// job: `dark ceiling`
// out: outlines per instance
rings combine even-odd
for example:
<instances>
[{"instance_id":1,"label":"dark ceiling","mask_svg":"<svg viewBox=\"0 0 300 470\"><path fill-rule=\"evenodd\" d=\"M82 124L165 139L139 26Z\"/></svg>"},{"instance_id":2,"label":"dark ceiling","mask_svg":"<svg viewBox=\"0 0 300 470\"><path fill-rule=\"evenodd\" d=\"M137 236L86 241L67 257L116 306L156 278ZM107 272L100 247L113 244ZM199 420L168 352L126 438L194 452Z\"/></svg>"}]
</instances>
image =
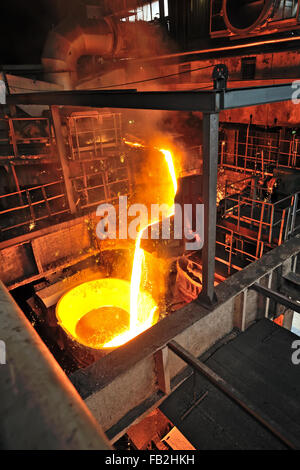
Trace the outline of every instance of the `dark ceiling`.
<instances>
[{"instance_id":1,"label":"dark ceiling","mask_svg":"<svg viewBox=\"0 0 300 470\"><path fill-rule=\"evenodd\" d=\"M83 3L79 0L10 0L1 2L1 13L0 17L1 25L0 60L0 64L39 64L44 44L49 30L70 13L76 15L85 10Z\"/></svg>"}]
</instances>

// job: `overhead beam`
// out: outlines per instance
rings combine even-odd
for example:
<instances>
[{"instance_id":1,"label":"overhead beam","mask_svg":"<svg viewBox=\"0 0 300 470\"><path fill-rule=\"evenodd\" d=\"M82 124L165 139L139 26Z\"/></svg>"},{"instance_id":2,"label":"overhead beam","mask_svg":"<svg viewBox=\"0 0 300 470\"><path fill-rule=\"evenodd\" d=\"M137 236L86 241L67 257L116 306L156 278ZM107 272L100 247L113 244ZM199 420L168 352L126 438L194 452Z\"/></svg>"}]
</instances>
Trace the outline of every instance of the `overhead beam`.
<instances>
[{"instance_id":1,"label":"overhead beam","mask_svg":"<svg viewBox=\"0 0 300 470\"><path fill-rule=\"evenodd\" d=\"M287 84L243 88L229 89L222 91L209 90L205 91L160 91L138 92L132 89L120 90L84 90L62 91L15 94L6 97L7 105L52 105L98 107L163 110L194 111L213 113L223 110L291 100L293 92L292 83ZM2 99L0 104L5 104Z\"/></svg>"},{"instance_id":2,"label":"overhead beam","mask_svg":"<svg viewBox=\"0 0 300 470\"><path fill-rule=\"evenodd\" d=\"M295 90L292 87L292 83L287 84L268 86L262 86L246 88L227 89L222 98L221 109L225 110L258 105L292 100L292 95Z\"/></svg>"},{"instance_id":3,"label":"overhead beam","mask_svg":"<svg viewBox=\"0 0 300 470\"><path fill-rule=\"evenodd\" d=\"M220 96L217 92L195 91L137 92L133 90L111 90L107 91L99 90L75 90L73 91L47 92L16 94L6 97L7 104L26 105L54 105L92 107L100 108L104 107L115 108L142 109L192 111L214 112L219 109Z\"/></svg>"}]
</instances>

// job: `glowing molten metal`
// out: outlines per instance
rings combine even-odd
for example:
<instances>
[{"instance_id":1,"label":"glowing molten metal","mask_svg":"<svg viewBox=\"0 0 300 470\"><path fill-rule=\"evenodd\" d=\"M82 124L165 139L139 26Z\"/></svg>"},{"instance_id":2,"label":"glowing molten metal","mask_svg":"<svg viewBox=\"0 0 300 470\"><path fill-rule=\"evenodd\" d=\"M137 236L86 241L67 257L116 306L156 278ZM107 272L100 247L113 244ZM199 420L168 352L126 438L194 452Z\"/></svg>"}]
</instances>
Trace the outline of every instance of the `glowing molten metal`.
<instances>
[{"instance_id":1,"label":"glowing molten metal","mask_svg":"<svg viewBox=\"0 0 300 470\"><path fill-rule=\"evenodd\" d=\"M83 345L97 349L108 348L117 346L119 342L115 341L118 337L121 345L121 336L126 343L130 324L130 283L124 280L111 278L105 278L90 281L79 285L75 287L65 294L60 300L57 306L57 314L58 322L71 337ZM157 320L155 313L157 307L155 302L151 295L147 292L141 291L139 297L141 309L145 314L140 316L139 320L136 326L138 334L151 326L153 321Z\"/></svg>"},{"instance_id":2,"label":"glowing molten metal","mask_svg":"<svg viewBox=\"0 0 300 470\"><path fill-rule=\"evenodd\" d=\"M141 288L144 255L144 251L140 246L144 231L160 220L152 220L150 224L141 227L136 239L131 279L131 283L124 280L110 278L91 281L81 284L68 292L62 297L57 306L57 314L58 322L71 337L86 346L98 349L114 348L126 343L149 328L158 321L157 306L152 296ZM168 215L170 218L174 213L174 198L177 191L177 181L171 152L163 149L158 149L164 156L172 182L173 189L172 202ZM143 145L137 143L138 147Z\"/></svg>"},{"instance_id":3,"label":"glowing molten metal","mask_svg":"<svg viewBox=\"0 0 300 470\"><path fill-rule=\"evenodd\" d=\"M136 240L131 281L130 304L130 329L128 333L129 340L141 333L136 331L140 315L141 305L139 297L142 271L142 265L144 256L144 252L140 246L142 237L145 230L152 225L156 224L160 220L154 220L149 224L141 228ZM168 166L169 172L171 176L174 189L174 198L177 191L177 183L173 161L171 152L160 148L160 151L164 156ZM172 206L167 217L171 217L174 213L174 206ZM143 331L149 327L148 325Z\"/></svg>"}]
</instances>

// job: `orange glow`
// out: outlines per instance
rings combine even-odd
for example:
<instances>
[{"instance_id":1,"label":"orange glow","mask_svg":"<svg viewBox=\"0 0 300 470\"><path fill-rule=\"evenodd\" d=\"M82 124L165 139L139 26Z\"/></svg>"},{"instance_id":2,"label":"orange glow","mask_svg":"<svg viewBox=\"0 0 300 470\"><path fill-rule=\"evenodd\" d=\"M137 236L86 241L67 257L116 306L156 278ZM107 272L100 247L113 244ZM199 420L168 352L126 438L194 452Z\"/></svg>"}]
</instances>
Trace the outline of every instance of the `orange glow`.
<instances>
[{"instance_id":1,"label":"orange glow","mask_svg":"<svg viewBox=\"0 0 300 470\"><path fill-rule=\"evenodd\" d=\"M141 227L136 239L131 281L130 294L130 327L128 332L117 337L111 342L105 345L105 347L111 347L111 345L118 346L123 344L147 329L152 325L147 320L143 325L143 329L140 331L141 321L141 316L143 316L143 306L140 300L140 291L142 272L142 268L144 256L144 250L140 247L142 238L144 231L152 225L156 224L159 220L152 220L150 224L148 224L144 227ZM160 152L164 155L172 181L174 191L173 198L173 202L177 191L177 183L174 165L172 155L169 150L159 149ZM168 217L174 214L174 207L172 204ZM149 316L152 317L155 311Z\"/></svg>"},{"instance_id":2,"label":"orange glow","mask_svg":"<svg viewBox=\"0 0 300 470\"><path fill-rule=\"evenodd\" d=\"M141 241L144 231L153 225L160 221L159 220L152 220L151 224L147 224L146 226L141 228L136 239L135 246L135 251L134 255L131 279L130 300L130 329L135 337L136 336L135 331L138 323L140 306L139 297L142 273L142 267L144 255L144 251L141 247ZM172 180L174 190L173 201L177 190L177 183L172 155L169 150L159 149L159 150L164 156L167 163L170 175ZM174 206L171 206L168 216L169 218L174 212Z\"/></svg>"},{"instance_id":3,"label":"orange glow","mask_svg":"<svg viewBox=\"0 0 300 470\"><path fill-rule=\"evenodd\" d=\"M160 151L164 156L167 163L170 175L171 176L174 190L174 199L177 192L178 187L174 164L172 155L170 151L168 150L163 149L159 149Z\"/></svg>"},{"instance_id":4,"label":"orange glow","mask_svg":"<svg viewBox=\"0 0 300 470\"><path fill-rule=\"evenodd\" d=\"M280 316L275 319L274 318L274 323L278 324L279 326L283 326L284 315L280 315Z\"/></svg>"},{"instance_id":5,"label":"orange glow","mask_svg":"<svg viewBox=\"0 0 300 470\"><path fill-rule=\"evenodd\" d=\"M132 269L131 282L119 279L110 278L100 279L83 283L67 292L60 300L57 306L56 311L58 322L71 337L83 345L97 349L109 349L123 345L149 328L158 321L158 306L150 293L141 288L145 252L140 246L144 231L159 221L159 218L140 228L135 243L135 250ZM169 211L167 217L171 217L174 213L174 200L177 190L177 183L175 169L172 154L169 150L154 148L163 154L168 170L169 178L168 190L164 193L165 203L169 205ZM128 145L135 147L145 147L136 142L123 141Z\"/></svg>"},{"instance_id":6,"label":"orange glow","mask_svg":"<svg viewBox=\"0 0 300 470\"><path fill-rule=\"evenodd\" d=\"M83 345L97 349L108 348L112 348L129 341L132 337L130 333L129 317L130 305L130 283L124 280L112 278L106 278L85 282L75 287L66 293L60 300L57 305L56 312L58 322L68 335ZM136 326L136 334L139 334L157 321L157 307L155 302L150 293L141 290L139 296L140 310L145 313L139 317Z\"/></svg>"},{"instance_id":7,"label":"orange glow","mask_svg":"<svg viewBox=\"0 0 300 470\"><path fill-rule=\"evenodd\" d=\"M123 139L123 142L127 145L134 148L144 148L144 145L140 143L136 142L132 142L125 139Z\"/></svg>"}]
</instances>

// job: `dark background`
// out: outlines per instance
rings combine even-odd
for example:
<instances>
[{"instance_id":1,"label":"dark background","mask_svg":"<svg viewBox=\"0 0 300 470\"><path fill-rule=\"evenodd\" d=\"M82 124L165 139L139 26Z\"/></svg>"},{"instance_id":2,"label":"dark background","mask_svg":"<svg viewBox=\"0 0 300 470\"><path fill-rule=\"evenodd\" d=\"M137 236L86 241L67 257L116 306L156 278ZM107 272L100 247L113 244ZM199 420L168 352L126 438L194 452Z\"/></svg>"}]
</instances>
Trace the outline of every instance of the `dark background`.
<instances>
[{"instance_id":1,"label":"dark background","mask_svg":"<svg viewBox=\"0 0 300 470\"><path fill-rule=\"evenodd\" d=\"M69 14L78 15L84 6L83 2L79 0L1 0L0 7L0 28L1 33L0 50L0 65L21 64L40 64L43 47L49 30Z\"/></svg>"},{"instance_id":2,"label":"dark background","mask_svg":"<svg viewBox=\"0 0 300 470\"><path fill-rule=\"evenodd\" d=\"M56 25L69 15L82 19L86 19L86 4L94 4L99 6L103 14L110 14L123 8L125 0L0 0L0 29L1 33L0 50L0 65L23 64L40 64L41 56L48 32ZM169 0L169 34L181 50L188 50L192 48L208 47L209 35L209 26L210 0ZM126 0L127 7L133 8L137 6L138 0Z\"/></svg>"}]
</instances>

